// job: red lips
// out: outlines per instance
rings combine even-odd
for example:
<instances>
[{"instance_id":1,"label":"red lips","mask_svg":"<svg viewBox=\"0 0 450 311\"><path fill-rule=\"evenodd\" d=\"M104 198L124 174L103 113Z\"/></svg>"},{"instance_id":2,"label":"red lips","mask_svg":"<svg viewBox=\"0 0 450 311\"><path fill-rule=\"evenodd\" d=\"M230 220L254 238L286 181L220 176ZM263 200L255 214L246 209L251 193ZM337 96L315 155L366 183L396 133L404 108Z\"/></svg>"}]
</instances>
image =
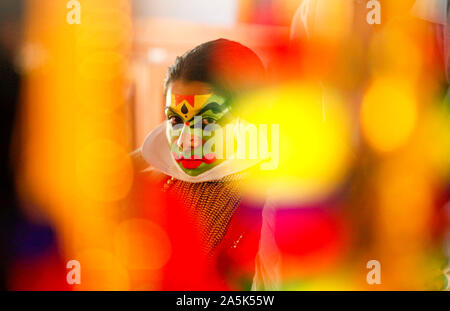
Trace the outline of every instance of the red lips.
<instances>
[{"instance_id":1,"label":"red lips","mask_svg":"<svg viewBox=\"0 0 450 311\"><path fill-rule=\"evenodd\" d=\"M216 155L212 153L204 156L200 159L195 159L193 154L190 158L185 158L184 156L173 153L173 155L177 163L181 163L182 166L187 169L194 169L201 165L203 163L210 164L216 161Z\"/></svg>"}]
</instances>

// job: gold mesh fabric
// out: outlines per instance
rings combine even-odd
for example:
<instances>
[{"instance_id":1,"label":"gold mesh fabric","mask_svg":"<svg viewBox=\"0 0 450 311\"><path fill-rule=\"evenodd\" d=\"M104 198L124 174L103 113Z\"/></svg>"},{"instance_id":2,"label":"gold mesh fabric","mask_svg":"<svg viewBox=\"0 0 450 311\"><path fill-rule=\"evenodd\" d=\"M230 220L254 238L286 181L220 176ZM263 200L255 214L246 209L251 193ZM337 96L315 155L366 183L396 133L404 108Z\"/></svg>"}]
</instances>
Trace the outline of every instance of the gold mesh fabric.
<instances>
[{"instance_id":1,"label":"gold mesh fabric","mask_svg":"<svg viewBox=\"0 0 450 311\"><path fill-rule=\"evenodd\" d=\"M201 234L201 239L204 244L206 252L211 253L221 241L226 233L231 219L242 198L240 187L243 181L244 173L241 173L228 176L218 181L195 183L187 182L171 178L165 185L165 191L175 194L184 204L191 211L197 225Z\"/></svg>"}]
</instances>

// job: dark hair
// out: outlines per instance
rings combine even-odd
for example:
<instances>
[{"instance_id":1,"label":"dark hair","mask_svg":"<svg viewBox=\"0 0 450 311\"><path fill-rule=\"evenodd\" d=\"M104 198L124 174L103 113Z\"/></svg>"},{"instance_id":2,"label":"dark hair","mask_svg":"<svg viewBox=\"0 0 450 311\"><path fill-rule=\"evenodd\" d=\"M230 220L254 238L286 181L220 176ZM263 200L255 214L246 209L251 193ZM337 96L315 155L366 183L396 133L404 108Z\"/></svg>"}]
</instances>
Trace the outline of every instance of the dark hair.
<instances>
[{"instance_id":1,"label":"dark hair","mask_svg":"<svg viewBox=\"0 0 450 311\"><path fill-rule=\"evenodd\" d=\"M217 40L206 42L185 53L182 57L177 57L173 65L169 68L164 85L165 94L170 84L170 83L177 80L192 81L196 81L211 84L215 91L228 98L233 97L261 85L265 78L265 69L259 57L249 48L237 42L224 39L217 39Z\"/></svg>"}]
</instances>

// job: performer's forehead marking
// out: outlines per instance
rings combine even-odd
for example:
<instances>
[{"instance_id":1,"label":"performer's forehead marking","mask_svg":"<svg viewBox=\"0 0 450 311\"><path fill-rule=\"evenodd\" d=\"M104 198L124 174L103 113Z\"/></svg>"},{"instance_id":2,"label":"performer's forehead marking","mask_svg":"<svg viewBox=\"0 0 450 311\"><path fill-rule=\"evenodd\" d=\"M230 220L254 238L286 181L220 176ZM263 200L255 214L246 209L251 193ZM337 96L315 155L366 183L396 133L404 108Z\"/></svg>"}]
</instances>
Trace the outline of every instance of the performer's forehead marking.
<instances>
[{"instance_id":1,"label":"performer's forehead marking","mask_svg":"<svg viewBox=\"0 0 450 311\"><path fill-rule=\"evenodd\" d=\"M177 114L182 117L187 121L191 120L195 115L203 113L208 110L212 110L214 114L215 113L219 113L226 109L222 107L223 103L212 102L205 105L208 101L213 95L213 93L208 94L200 95L192 95L170 94L167 98L167 109Z\"/></svg>"}]
</instances>

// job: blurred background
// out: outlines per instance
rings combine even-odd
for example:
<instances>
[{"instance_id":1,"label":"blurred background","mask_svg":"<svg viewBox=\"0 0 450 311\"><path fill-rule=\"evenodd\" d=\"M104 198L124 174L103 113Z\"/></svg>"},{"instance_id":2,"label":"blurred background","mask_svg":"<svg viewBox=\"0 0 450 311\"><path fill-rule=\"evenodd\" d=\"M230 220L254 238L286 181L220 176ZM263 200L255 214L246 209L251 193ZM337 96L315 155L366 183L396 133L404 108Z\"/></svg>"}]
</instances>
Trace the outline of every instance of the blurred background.
<instances>
[{"instance_id":1,"label":"blurred background","mask_svg":"<svg viewBox=\"0 0 450 311\"><path fill-rule=\"evenodd\" d=\"M256 52L267 68L269 81L265 88L242 99L245 114L250 122L280 125L280 164L277 169L257 175L247 188L252 195L267 199L260 189L269 188L271 206L275 211L275 237L278 255L283 259L276 264L280 277L276 289L295 290L442 290L448 288L450 192L450 105L447 97L449 76L448 2L403 0L366 1L338 0L218 0L211 1L149 0L2 0L0 4L0 60L2 111L1 201L2 217L1 277L3 289L34 290L159 290L161 271L171 255L171 241L164 229L152 217L133 219L127 198L138 180L129 153L141 146L147 134L164 120L163 82L168 68L177 56L206 41L222 38L238 41ZM83 279L80 285L67 284L66 277L69 260L79 260L83 271ZM366 262L378 259L382 268L382 284L368 285ZM367 5L373 2L380 4L380 23L369 23L368 14L377 7ZM165 205L149 195L149 210L163 210Z\"/></svg>"}]
</instances>

